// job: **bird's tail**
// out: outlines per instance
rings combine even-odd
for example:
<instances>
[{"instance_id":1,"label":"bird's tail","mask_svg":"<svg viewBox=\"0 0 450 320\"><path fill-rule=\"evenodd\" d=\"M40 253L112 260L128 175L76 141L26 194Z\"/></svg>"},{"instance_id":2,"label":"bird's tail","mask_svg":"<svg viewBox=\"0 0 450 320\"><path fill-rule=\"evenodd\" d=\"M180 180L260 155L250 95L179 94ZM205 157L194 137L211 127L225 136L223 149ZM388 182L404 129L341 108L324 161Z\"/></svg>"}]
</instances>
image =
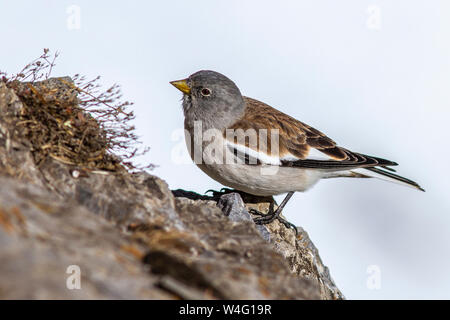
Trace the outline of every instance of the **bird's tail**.
<instances>
[{"instance_id":1,"label":"bird's tail","mask_svg":"<svg viewBox=\"0 0 450 320\"><path fill-rule=\"evenodd\" d=\"M361 176L366 177L371 177L376 178L387 181L403 185L417 189L421 191L425 191L419 184L411 180L393 173L394 172L383 169L375 167L369 167L367 168L361 168L353 169L350 171Z\"/></svg>"}]
</instances>

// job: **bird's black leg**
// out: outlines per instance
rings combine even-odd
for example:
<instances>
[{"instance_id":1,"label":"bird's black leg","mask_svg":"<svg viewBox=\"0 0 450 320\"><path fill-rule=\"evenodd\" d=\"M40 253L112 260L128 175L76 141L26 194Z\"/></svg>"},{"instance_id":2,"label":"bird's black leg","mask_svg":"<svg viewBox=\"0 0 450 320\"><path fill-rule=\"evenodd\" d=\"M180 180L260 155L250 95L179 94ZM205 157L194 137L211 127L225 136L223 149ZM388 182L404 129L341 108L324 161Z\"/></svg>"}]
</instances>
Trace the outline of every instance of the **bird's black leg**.
<instances>
[{"instance_id":1,"label":"bird's black leg","mask_svg":"<svg viewBox=\"0 0 450 320\"><path fill-rule=\"evenodd\" d=\"M264 224L268 224L277 219L280 223L284 224L286 228L293 228L295 231L297 235L298 231L295 225L291 223L280 217L280 215L283 209L294 193L295 192L289 192L282 202L274 212L274 202L271 203L267 214L264 214L256 210L252 209L250 211L251 214L259 215L260 217L254 219L255 224L263 225Z\"/></svg>"},{"instance_id":2,"label":"bird's black leg","mask_svg":"<svg viewBox=\"0 0 450 320\"><path fill-rule=\"evenodd\" d=\"M274 209L275 201L276 200L272 199L273 201L270 202L269 208L267 213L264 213L259 211L255 209L250 209L249 212L250 213L254 215L260 216L263 217L274 213Z\"/></svg>"}]
</instances>

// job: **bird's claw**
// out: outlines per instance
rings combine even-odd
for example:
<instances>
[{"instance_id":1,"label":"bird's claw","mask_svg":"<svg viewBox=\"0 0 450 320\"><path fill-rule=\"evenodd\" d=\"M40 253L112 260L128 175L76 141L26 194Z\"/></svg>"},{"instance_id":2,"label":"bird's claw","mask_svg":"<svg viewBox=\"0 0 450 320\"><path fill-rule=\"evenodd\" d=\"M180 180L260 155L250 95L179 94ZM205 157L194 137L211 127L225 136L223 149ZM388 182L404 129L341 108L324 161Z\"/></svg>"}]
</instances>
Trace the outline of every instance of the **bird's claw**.
<instances>
[{"instance_id":1,"label":"bird's claw","mask_svg":"<svg viewBox=\"0 0 450 320\"><path fill-rule=\"evenodd\" d=\"M249 212L250 213L254 215L261 216L253 219L254 223L258 225L263 225L268 224L274 221L274 220L278 220L281 223L288 229L293 229L297 237L298 231L296 226L295 225L280 217L278 212L274 211L267 213L263 213L259 211L254 209L250 209Z\"/></svg>"},{"instance_id":2,"label":"bird's claw","mask_svg":"<svg viewBox=\"0 0 450 320\"><path fill-rule=\"evenodd\" d=\"M226 194L234 192L236 192L237 191L232 189L226 188L222 188L218 191L211 189L207 190L205 193L205 194L210 193L212 193L214 197L215 196Z\"/></svg>"}]
</instances>

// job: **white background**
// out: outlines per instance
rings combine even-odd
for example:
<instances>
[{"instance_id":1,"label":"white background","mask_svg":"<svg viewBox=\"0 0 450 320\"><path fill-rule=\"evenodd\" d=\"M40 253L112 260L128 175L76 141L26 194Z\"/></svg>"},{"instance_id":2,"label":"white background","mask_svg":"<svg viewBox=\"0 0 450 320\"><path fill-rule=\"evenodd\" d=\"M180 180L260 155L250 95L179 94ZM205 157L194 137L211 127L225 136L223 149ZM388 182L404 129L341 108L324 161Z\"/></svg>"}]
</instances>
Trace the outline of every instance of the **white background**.
<instances>
[{"instance_id":1,"label":"white background","mask_svg":"<svg viewBox=\"0 0 450 320\"><path fill-rule=\"evenodd\" d=\"M166 180L172 189L182 188L203 193L208 189L222 187L191 164L176 164L170 154L181 140L173 141L173 135L184 125L180 103L181 93L167 83L202 69L217 70L234 80L244 94L263 101L315 127L349 149L390 159L400 163L399 173L420 182L427 193L376 180L343 179L323 181L307 193L295 195L284 211L289 220L304 227L309 233L338 286L349 299L450 298L449 158L450 44L450 1L377 0L307 1L91 1L0 1L0 71L17 72L27 62L40 55L43 47L62 52L53 75L58 76L80 73L91 77L102 75L104 84L120 83L127 98L135 102L136 125L143 142L152 148L143 161L159 165L153 173ZM371 265L379 266L381 288L369 289L367 269ZM80 25L74 29L74 11L69 9L73 4L80 10Z\"/></svg>"}]
</instances>

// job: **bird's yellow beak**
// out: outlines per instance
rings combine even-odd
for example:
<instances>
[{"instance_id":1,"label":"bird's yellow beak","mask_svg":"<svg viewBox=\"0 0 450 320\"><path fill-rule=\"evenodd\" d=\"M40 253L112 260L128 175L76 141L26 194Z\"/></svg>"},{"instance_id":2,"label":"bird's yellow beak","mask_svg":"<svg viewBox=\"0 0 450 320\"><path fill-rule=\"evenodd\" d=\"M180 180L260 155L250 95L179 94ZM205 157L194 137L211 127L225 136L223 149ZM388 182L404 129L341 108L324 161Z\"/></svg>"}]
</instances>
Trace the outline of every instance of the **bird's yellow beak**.
<instances>
[{"instance_id":1,"label":"bird's yellow beak","mask_svg":"<svg viewBox=\"0 0 450 320\"><path fill-rule=\"evenodd\" d=\"M182 79L184 80L171 81L170 84L171 84L184 93L189 95L191 93L191 89L187 83L186 79Z\"/></svg>"}]
</instances>

